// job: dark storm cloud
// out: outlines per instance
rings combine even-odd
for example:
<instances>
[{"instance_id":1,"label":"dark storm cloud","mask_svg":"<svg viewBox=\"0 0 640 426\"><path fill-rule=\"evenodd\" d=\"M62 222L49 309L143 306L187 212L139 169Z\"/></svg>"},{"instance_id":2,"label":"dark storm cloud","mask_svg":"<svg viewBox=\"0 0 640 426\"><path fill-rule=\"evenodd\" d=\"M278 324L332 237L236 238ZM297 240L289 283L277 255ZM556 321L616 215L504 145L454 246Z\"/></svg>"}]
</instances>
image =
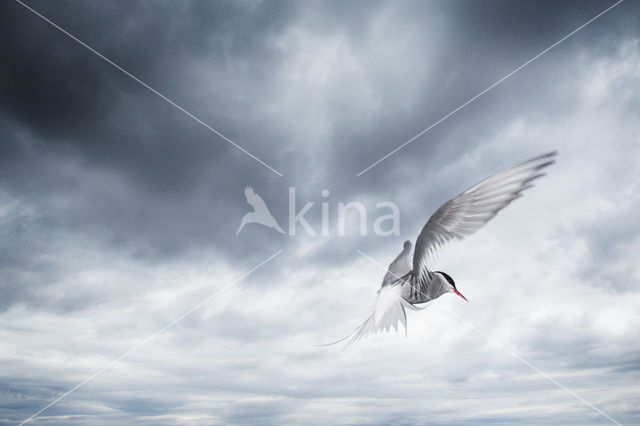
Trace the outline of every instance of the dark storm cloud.
<instances>
[{"instance_id":1,"label":"dark storm cloud","mask_svg":"<svg viewBox=\"0 0 640 426\"><path fill-rule=\"evenodd\" d=\"M396 111L364 129L351 122L337 123L341 130L336 133L342 140L338 148L342 155L336 157L341 164L338 179L352 182L351 175L359 172L549 46L609 6L612 2L502 2L469 4L462 2L436 3L435 12L432 4L422 3L420 7L400 7L389 19L394 19L388 38L399 37L413 26L421 28L417 40L426 46L436 43L436 53L426 62L424 70L425 80L413 97L417 100L413 109L407 113L396 107ZM506 123L528 104L542 101L556 89L559 63L578 52L582 46L597 49L613 50L623 38L634 35L639 21L633 15L622 12L604 17L512 77L362 176L355 185L368 188L393 180L396 185L398 168L411 167L437 171L442 164L478 145L479 136ZM408 49L400 56L404 61L380 64L378 72L383 74L385 69L411 67L414 55L427 55L417 45L415 49ZM392 94L380 87L382 99ZM624 4L624 8L634 9L638 5Z\"/></svg>"},{"instance_id":2,"label":"dark storm cloud","mask_svg":"<svg viewBox=\"0 0 640 426\"><path fill-rule=\"evenodd\" d=\"M219 237L232 236L246 207L241 193L243 186L260 180L269 182L271 172L234 148L16 3L2 3L2 54L5 59L0 72L3 117L2 160L3 187L13 195L18 195L49 222L49 229L62 228L103 238L112 246L138 251L143 257L174 256L188 249L192 244L210 246L220 228L230 228ZM184 98L201 89L192 86L182 67L204 56L222 70L234 67L229 62L252 63L252 77L260 78L277 58L270 54L269 35L286 23L291 10L283 2L271 5L202 2L178 5L174 3L130 3L125 10L106 2L90 4L60 3L56 5L35 2L33 6L141 78L177 100L253 152L275 164L275 158L268 159L272 142L256 136L270 133L248 129L241 119L251 120L255 113L244 109L251 100L250 95L202 100L213 104L211 117L197 111L203 107ZM49 205L65 197L69 202L52 212ZM230 82L214 80L217 85L232 86ZM46 235L46 223L41 231Z\"/></svg>"},{"instance_id":3,"label":"dark storm cloud","mask_svg":"<svg viewBox=\"0 0 640 426\"><path fill-rule=\"evenodd\" d=\"M195 2L185 4L132 2L124 9L105 2L87 4L65 3L56 5L34 2L35 8L211 124L284 173L286 179L277 179L267 170L17 4L3 3L2 56L8 58L1 70L2 110L8 123L3 141L3 160L20 167L4 167L17 175L15 191L24 191L24 184L55 197L55 191L65 191L58 175L44 181L31 160L62 153L85 167L79 174L96 167L125 177L126 197L109 200L107 211L95 211L96 202L86 202L87 217L125 239L137 232L150 241L140 250L178 253L212 230L225 245L245 207L241 192L245 184L269 183L258 188L259 193L275 193L275 215L286 218L286 186L297 185L311 201L323 187L332 188L335 200L348 201L364 190L390 197L406 176L397 173L398 165L433 170L474 143L468 134L456 136L455 121L481 122L492 114L491 95L454 117L362 177L353 178L357 172L543 48L603 9L608 2L527 4L505 2L467 7L460 3L401 3L396 7L366 3L315 3L303 8L280 3ZM312 34L345 34L343 42L356 52L375 52L376 46L370 39L373 22L380 11L388 11L385 37L392 41L413 29L412 42L436 46L415 93L410 94L415 104L408 113L389 103L399 80L373 84L384 107L372 123L359 123L341 97L351 95L341 90L328 99L330 134L320 146L310 147L287 132L299 119L294 115L275 122L263 112L269 104L279 105L278 90L288 91L288 81L278 76L288 51L273 46L295 21ZM389 69L411 66L417 48L399 53L407 61L385 62L384 57L371 60L367 76L387 74ZM224 96L198 99L204 80L191 80L190 68L210 65L211 85L230 89L207 91ZM305 188L310 170L323 178L321 186ZM30 148L27 154L20 127L29 129ZM67 217L74 227L80 225L76 217ZM197 203L189 195L201 190ZM529 88L527 95L535 96L539 91ZM221 222L225 232L214 232ZM398 44L399 49L420 46ZM209 209L211 217L198 216Z\"/></svg>"},{"instance_id":4,"label":"dark storm cloud","mask_svg":"<svg viewBox=\"0 0 640 426\"><path fill-rule=\"evenodd\" d=\"M7 116L26 126L46 144L70 145L82 156L97 164L132 174L135 181L142 181L163 191L184 190L206 175L203 170L223 169L221 162L234 148L214 135L208 133L196 123L96 56L15 3L3 3L3 55L7 60L2 68L2 109ZM69 4L65 7L49 8L43 3L33 5L75 34L86 35L86 41L153 86L162 87L188 83L180 80L180 64L197 55L205 55L225 67L225 49L235 49L236 45L225 46L220 33L245 39L238 56L249 55L256 64L260 64L261 40L269 30L272 18L281 19L279 14L270 15L271 7L264 12L222 5L210 10L201 4L176 10L170 2L153 7L143 3L132 4L125 10L103 3L86 6ZM225 127L227 100L215 99L220 117L212 117L216 127ZM234 13L249 19L253 33L248 33L234 24ZM57 15L62 11L74 7L74 14Z\"/></svg>"},{"instance_id":5,"label":"dark storm cloud","mask_svg":"<svg viewBox=\"0 0 640 426\"><path fill-rule=\"evenodd\" d=\"M491 173L509 165L516 158L523 158L560 147L564 142L547 138L534 147L527 143L520 148L517 141L513 142L514 153L502 159L488 159L494 166L466 170L445 180L438 177L443 167L490 142L488 137L521 117L540 122L547 120L563 108L570 110L578 105L578 92L569 93L572 103L563 103L557 94L566 80L577 73L582 51L615 52L620 42L636 34L637 16L623 12L606 15L496 88L361 176L355 174L552 44L609 6L611 2L592 2L534 3L512 2L477 3L470 7L462 3L401 5L389 12L388 39L401 38L417 27L416 45L397 43L398 48L406 48L391 62L372 62L372 71L382 82L389 69L406 69L409 76L416 56L425 56L425 69L416 76L423 78L415 93L409 93L415 105L408 111L387 101L394 99L395 90L407 81L389 82L376 87L382 106L374 119L365 123L355 121L349 110L334 114L331 139L322 149L328 149L323 185L334 189L335 198L347 200L365 194L375 194L380 199L398 201L403 213L403 231L411 231L403 237L413 238L431 212L450 197ZM362 241L345 241L338 247L327 247L320 256L332 263L346 258ZM424 178L434 183L418 196L421 207L401 203L402 193ZM359 52L374 51L378 46L367 43L366 31L362 30L347 41ZM430 58L421 47L433 45L435 40L435 52ZM335 105L328 104L340 112L339 98L346 94L339 92ZM529 105L546 105L547 109L531 109ZM624 4L628 12L638 5ZM333 31L341 31L340 20ZM362 28L356 21L350 28Z\"/></svg>"},{"instance_id":6,"label":"dark storm cloud","mask_svg":"<svg viewBox=\"0 0 640 426\"><path fill-rule=\"evenodd\" d=\"M180 422L183 414L202 413L203 422L246 422L335 423L338 404L347 422L424 422L424 401L435 423L466 421L448 394L462 395L469 421L554 422L571 395L550 393L543 379L531 380L516 362L449 318L423 311L425 323L410 323L419 339L354 356L311 350L310 346L349 331L375 298L378 270L355 255L357 247L387 263L442 202L498 169L540 152L559 147L562 161L530 196L545 202L501 214L485 237L465 242L476 258L455 263L463 281L482 302L465 308L490 334L502 337L547 371L564 367L572 373L571 387L608 389L599 401L632 419L635 410L609 400L632 401L632 393L615 387L638 376L632 303L615 297L637 292L633 257L637 246L632 159L616 156L615 149L636 152L630 112L637 111L637 82L625 50L619 47L637 38L638 4L629 0L361 177L356 173L609 6L611 2L208 2L33 2L29 4L286 175L280 178L16 3L0 3L0 308L9 355L3 358L1 421L23 419L97 369L87 359L109 360L159 328L281 248L286 251L211 305L204 307L112 371L47 412L52 415L78 414L78 423ZM373 213L376 201L394 201L402 209L400 237L291 238L254 224L235 237L242 215L249 210L242 191L246 184L254 187L286 230L289 186L296 186L298 209L307 201L316 203L308 219L319 230L321 189L329 188L333 222L337 202L364 201ZM603 66L609 98L589 108L583 96L589 75ZM487 405L529 407L528 396L541 394L538 417L528 407L515 413L489 411ZM623 204L626 196L632 200L613 215L600 204ZM564 420L585 423L584 411L565 414ZM618 307L632 319L627 324L615 317ZM525 238L514 238L524 224L531 223ZM596 133L591 140L579 132L582 126ZM501 244L492 244L489 235L501 235ZM617 368L630 374L626 379L614 374ZM586 182L572 187L578 173ZM492 283L513 283L506 290ZM555 295L567 287L576 293ZM595 163L608 173L593 172ZM526 284L539 290L527 295Z\"/></svg>"},{"instance_id":7,"label":"dark storm cloud","mask_svg":"<svg viewBox=\"0 0 640 426\"><path fill-rule=\"evenodd\" d=\"M545 4L496 3L467 7L460 3L400 3L393 7L384 3L313 3L303 7L283 3L192 2L183 4L132 2L124 9L109 3L32 3L33 7L208 122L286 175L279 178L19 5L6 1L2 6L2 55L7 59L1 69L3 188L36 210L39 236L48 240L64 230L102 242L108 249L129 252L135 257L148 260L180 257L194 249L218 249L223 257L253 259L267 255L274 235L263 228L235 239L234 232L247 208L241 188L253 184L282 223L287 221L287 186L298 186L298 202L319 201L321 188L332 189L332 202L356 200L364 194L396 202L399 192L415 174L434 175L446 163L475 145L477 136L510 120L510 113L496 106L493 93L486 96L361 177L354 174L608 5L604 2ZM315 134L313 98L287 115L273 115L268 109L283 105L282 98L305 96L282 70L289 56L299 54L291 40L280 42L293 27L321 37L339 36L338 46L364 57L364 74L348 75L333 73L321 107L326 109L329 128L318 144L309 145L303 137ZM438 204L473 182L460 175L459 182L438 184L422 197L430 202L414 215L408 205L398 202L407 213L403 229L416 230ZM364 123L358 109L360 91L349 92L351 81L366 77L380 105ZM342 245L328 244L314 256L320 262L347 261L361 240L345 237ZM521 99L546 96L530 82L533 72L512 79ZM407 110L392 102L405 101L395 95L405 73L417 79L416 90L406 94L413 106ZM392 62L377 54L377 34L396 53ZM554 70L538 67L532 79L552 83ZM423 56L425 70L411 71L415 56ZM318 227L318 205L308 217ZM275 235L279 245L288 245L286 237ZM590 38L602 33L594 23ZM397 247L413 233L395 239ZM18 221L8 226L35 227ZM364 247L380 242L369 237ZM310 183L309 174L320 176ZM299 49L319 47L302 44Z\"/></svg>"}]
</instances>

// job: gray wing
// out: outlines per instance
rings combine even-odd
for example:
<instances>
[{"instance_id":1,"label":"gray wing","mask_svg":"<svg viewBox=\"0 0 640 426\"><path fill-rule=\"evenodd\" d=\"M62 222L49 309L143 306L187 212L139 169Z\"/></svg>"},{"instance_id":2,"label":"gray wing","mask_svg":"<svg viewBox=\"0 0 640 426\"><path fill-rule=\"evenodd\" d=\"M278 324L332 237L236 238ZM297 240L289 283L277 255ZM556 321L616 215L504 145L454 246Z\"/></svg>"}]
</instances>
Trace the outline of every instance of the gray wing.
<instances>
[{"instance_id":1,"label":"gray wing","mask_svg":"<svg viewBox=\"0 0 640 426\"><path fill-rule=\"evenodd\" d=\"M391 263L383 279L382 288L397 281L412 270L412 265L411 250L412 246L410 241L405 241L403 250Z\"/></svg>"},{"instance_id":2,"label":"gray wing","mask_svg":"<svg viewBox=\"0 0 640 426\"><path fill-rule=\"evenodd\" d=\"M416 242L413 260L413 274L415 278L414 285L418 285L419 289L426 287L431 280L431 273L428 268L429 263L435 255L437 249L446 243L454 239L462 239L474 233L495 216L502 209L521 196L523 191L533 186L532 181L546 174L541 171L555 162L554 158L558 153L554 151L531 159L506 169L484 180L443 204L431 217L423 228Z\"/></svg>"}]
</instances>

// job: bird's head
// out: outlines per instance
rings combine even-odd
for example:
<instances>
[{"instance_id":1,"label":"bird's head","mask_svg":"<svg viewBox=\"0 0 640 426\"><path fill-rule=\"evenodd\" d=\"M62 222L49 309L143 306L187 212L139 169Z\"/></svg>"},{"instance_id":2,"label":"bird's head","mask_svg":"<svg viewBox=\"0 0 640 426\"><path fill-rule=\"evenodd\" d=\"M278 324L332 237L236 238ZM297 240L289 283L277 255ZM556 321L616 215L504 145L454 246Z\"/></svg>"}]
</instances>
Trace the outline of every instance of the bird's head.
<instances>
[{"instance_id":1,"label":"bird's head","mask_svg":"<svg viewBox=\"0 0 640 426\"><path fill-rule=\"evenodd\" d=\"M450 286L450 290L459 296L463 299L468 302L466 298L462 293L457 290L455 283L451 276L444 272L440 271L435 271L435 273L442 275L449 285Z\"/></svg>"}]
</instances>

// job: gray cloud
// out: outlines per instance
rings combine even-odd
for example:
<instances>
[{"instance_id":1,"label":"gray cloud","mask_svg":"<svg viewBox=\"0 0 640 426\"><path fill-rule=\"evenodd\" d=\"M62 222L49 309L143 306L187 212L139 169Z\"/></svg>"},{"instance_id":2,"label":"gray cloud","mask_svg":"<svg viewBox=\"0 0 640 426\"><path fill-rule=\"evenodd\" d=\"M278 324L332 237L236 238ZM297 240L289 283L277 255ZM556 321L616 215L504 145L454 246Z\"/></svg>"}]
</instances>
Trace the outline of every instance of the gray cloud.
<instances>
[{"instance_id":1,"label":"gray cloud","mask_svg":"<svg viewBox=\"0 0 640 426\"><path fill-rule=\"evenodd\" d=\"M542 424L602 424L605 419L489 342L448 312L455 313L511 348L623 423L635 423L640 415L634 405L638 375L638 228L634 213L640 208L638 171L639 41L637 4L627 1L360 178L355 174L610 5L606 2L314 2L133 2L122 4L66 2L29 4L280 171L280 178L14 2L0 4L0 304L2 351L0 355L0 423L12 424L26 417L281 248L284 253L43 414L53 424L299 423ZM463 307L444 297L436 307L409 316L409 337L379 335L345 352L311 347L346 334L369 314L382 273L354 252L358 248L386 264L442 202L498 169L552 148L560 151L559 162L541 182L474 237L443 250L438 266L452 274L472 303ZM338 202L361 201L372 209L377 201L393 201L401 208L401 236L288 237L254 225L234 235L247 206L241 190L253 185L283 225L288 217L288 186L296 186L298 204L316 202L308 219L319 229L321 190L327 187L332 215Z\"/></svg>"}]
</instances>

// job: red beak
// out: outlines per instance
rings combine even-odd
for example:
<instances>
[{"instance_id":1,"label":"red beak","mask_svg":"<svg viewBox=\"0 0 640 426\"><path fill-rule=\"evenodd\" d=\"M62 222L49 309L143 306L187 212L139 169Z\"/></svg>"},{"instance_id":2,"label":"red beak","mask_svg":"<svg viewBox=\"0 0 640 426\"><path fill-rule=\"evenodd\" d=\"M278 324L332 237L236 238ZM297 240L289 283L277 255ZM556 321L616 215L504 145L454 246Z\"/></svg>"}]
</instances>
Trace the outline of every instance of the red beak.
<instances>
[{"instance_id":1,"label":"red beak","mask_svg":"<svg viewBox=\"0 0 640 426\"><path fill-rule=\"evenodd\" d=\"M462 298L466 301L469 302L463 294L461 293L454 287L453 290L455 293L456 294Z\"/></svg>"}]
</instances>

